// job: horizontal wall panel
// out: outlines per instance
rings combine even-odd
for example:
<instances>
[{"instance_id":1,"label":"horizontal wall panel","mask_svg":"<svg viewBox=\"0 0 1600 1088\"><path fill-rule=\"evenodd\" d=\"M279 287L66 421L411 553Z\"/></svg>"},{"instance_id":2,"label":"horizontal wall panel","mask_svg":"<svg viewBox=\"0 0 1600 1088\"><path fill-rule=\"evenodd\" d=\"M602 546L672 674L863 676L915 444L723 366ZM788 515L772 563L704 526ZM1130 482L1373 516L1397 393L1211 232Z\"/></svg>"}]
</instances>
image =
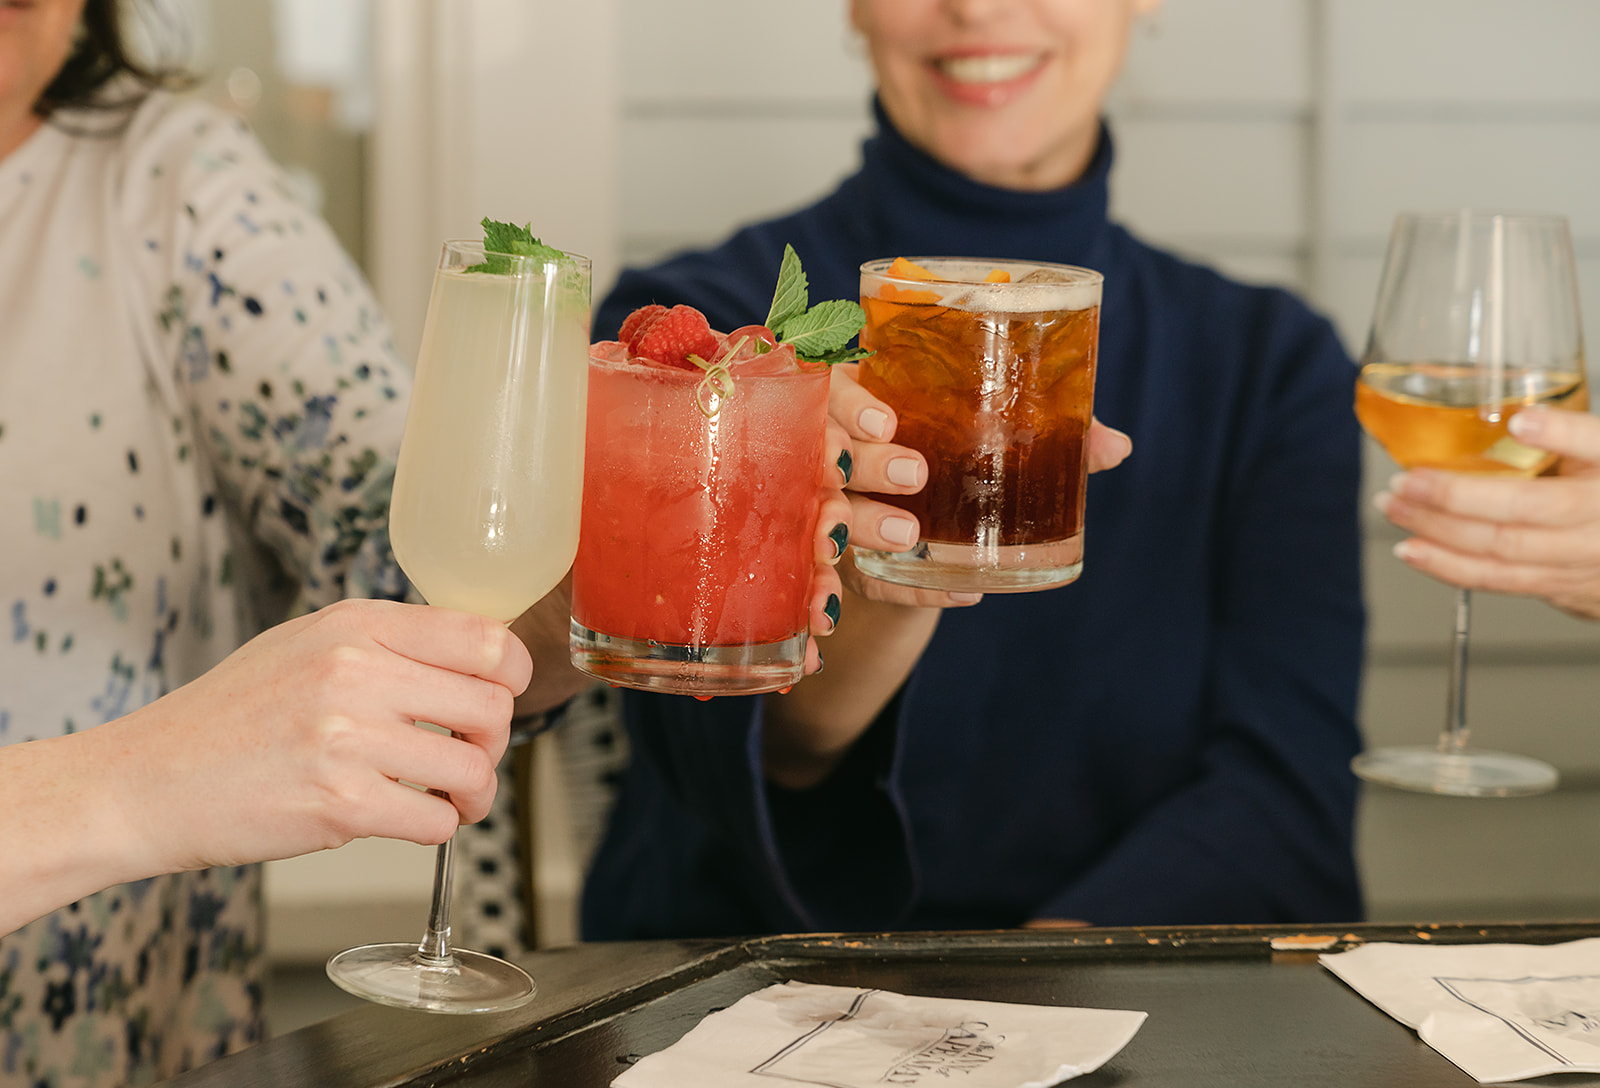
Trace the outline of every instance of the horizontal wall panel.
<instances>
[{"instance_id":1,"label":"horizontal wall panel","mask_svg":"<svg viewBox=\"0 0 1600 1088\"><path fill-rule=\"evenodd\" d=\"M1454 589L1410 567L1393 555L1393 539L1370 539L1365 546L1365 590L1369 613L1369 652L1381 661L1385 654L1402 657L1446 648L1453 620ZM1520 659L1546 652L1567 659L1591 654L1600 662L1600 623L1579 620L1535 599L1480 592L1473 596L1471 645L1474 653L1488 660L1495 654ZM1600 671L1592 676L1594 705L1600 711ZM1594 745L1600 754L1600 735Z\"/></svg>"},{"instance_id":2,"label":"horizontal wall panel","mask_svg":"<svg viewBox=\"0 0 1600 1088\"><path fill-rule=\"evenodd\" d=\"M1473 745L1519 753L1545 760L1567 774L1592 783L1600 778L1600 697L1600 646L1592 663L1498 665L1484 660L1468 663L1467 717ZM1436 663L1401 666L1375 665L1368 670L1363 695L1361 718L1368 745L1431 745L1437 740L1445 719L1448 682L1447 651L1442 642ZM1443 618L1445 626L1451 622L1448 612Z\"/></svg>"},{"instance_id":3,"label":"horizontal wall panel","mask_svg":"<svg viewBox=\"0 0 1600 1088\"><path fill-rule=\"evenodd\" d=\"M1154 243L1202 233L1208 237L1284 247L1302 244L1305 235L1307 150L1306 126L1293 122L1166 121L1123 118L1113 128L1117 156L1111 180L1113 215Z\"/></svg>"},{"instance_id":4,"label":"horizontal wall panel","mask_svg":"<svg viewBox=\"0 0 1600 1088\"><path fill-rule=\"evenodd\" d=\"M1381 242L1387 238L1394 215L1401 210L1429 211L1473 206L1492 210L1552 212L1567 215L1580 242L1600 238L1600 185L1596 185L1596 148L1600 146L1600 123L1530 119L1517 121L1471 121L1427 123L1372 121L1341 126L1337 159L1328 163L1331 230L1336 238Z\"/></svg>"},{"instance_id":5,"label":"horizontal wall panel","mask_svg":"<svg viewBox=\"0 0 1600 1088\"><path fill-rule=\"evenodd\" d=\"M1600 105L1600 71L1595 52L1600 40L1600 5L1591 0L1523 0L1473 3L1457 0L1334 0L1329 8L1335 23L1337 78L1346 100L1485 104L1585 102Z\"/></svg>"},{"instance_id":6,"label":"horizontal wall panel","mask_svg":"<svg viewBox=\"0 0 1600 1088\"><path fill-rule=\"evenodd\" d=\"M865 118L857 120L702 120L684 119L628 120L623 123L621 165L622 232L625 248L634 248L630 238L684 238L714 241L746 222L798 208L829 191L859 164L859 145L871 126ZM750 154L727 153L734 148L750 148Z\"/></svg>"},{"instance_id":7,"label":"horizontal wall panel","mask_svg":"<svg viewBox=\"0 0 1600 1088\"><path fill-rule=\"evenodd\" d=\"M1591 860L1600 855L1600 791L1564 790L1538 797L1509 799L1448 798L1366 786L1358 820L1358 858L1365 883L1370 916L1375 920L1487 921L1498 918L1528 921L1600 916L1600 868Z\"/></svg>"},{"instance_id":8,"label":"horizontal wall panel","mask_svg":"<svg viewBox=\"0 0 1600 1088\"><path fill-rule=\"evenodd\" d=\"M627 106L706 102L861 105L869 100L871 80L864 50L849 27L845 0L798 4L790 0L619 0L620 66L623 99Z\"/></svg>"},{"instance_id":9,"label":"horizontal wall panel","mask_svg":"<svg viewBox=\"0 0 1600 1088\"><path fill-rule=\"evenodd\" d=\"M1304 108L1310 101L1310 60L1309 5L1306 0L1185 0L1164 4L1156 15L1136 25L1125 67L1112 98L1113 109L1142 104L1169 103L1191 108L1217 104L1275 104Z\"/></svg>"}]
</instances>

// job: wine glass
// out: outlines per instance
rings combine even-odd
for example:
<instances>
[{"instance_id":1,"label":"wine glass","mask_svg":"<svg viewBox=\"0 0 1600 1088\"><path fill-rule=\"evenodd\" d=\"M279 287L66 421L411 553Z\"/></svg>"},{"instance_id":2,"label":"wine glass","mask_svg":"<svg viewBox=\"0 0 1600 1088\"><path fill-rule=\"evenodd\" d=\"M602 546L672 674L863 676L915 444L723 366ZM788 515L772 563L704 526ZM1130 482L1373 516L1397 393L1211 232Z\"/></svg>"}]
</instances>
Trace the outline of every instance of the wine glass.
<instances>
[{"instance_id":1,"label":"wine glass","mask_svg":"<svg viewBox=\"0 0 1600 1088\"><path fill-rule=\"evenodd\" d=\"M479 242L447 241L433 283L395 478L390 515L391 542L397 561L427 602L509 622L555 587L573 563L578 541L589 335L590 265L586 258L564 254L551 259L487 253ZM431 911L421 943L372 944L340 952L326 965L330 979L349 992L381 1004L451 1013L503 1010L523 1005L535 995L535 982L521 969L494 956L450 946L453 837L438 849Z\"/></svg>"},{"instance_id":2,"label":"wine glass","mask_svg":"<svg viewBox=\"0 0 1600 1088\"><path fill-rule=\"evenodd\" d=\"M1564 217L1462 212L1399 215L1391 233L1368 344L1359 369L1355 408L1362 424L1402 468L1430 467L1470 473L1533 476L1550 467L1556 456L1518 443L1508 432L1507 421L1520 408L1534 403L1583 411L1588 406L1573 247ZM1365 780L1418 791L1465 796L1513 796L1545 792L1557 784L1556 769L1531 757L1471 748L1464 710L1470 591L1457 589L1445 727L1436 746L1378 748L1356 757L1352 769Z\"/></svg>"}]
</instances>

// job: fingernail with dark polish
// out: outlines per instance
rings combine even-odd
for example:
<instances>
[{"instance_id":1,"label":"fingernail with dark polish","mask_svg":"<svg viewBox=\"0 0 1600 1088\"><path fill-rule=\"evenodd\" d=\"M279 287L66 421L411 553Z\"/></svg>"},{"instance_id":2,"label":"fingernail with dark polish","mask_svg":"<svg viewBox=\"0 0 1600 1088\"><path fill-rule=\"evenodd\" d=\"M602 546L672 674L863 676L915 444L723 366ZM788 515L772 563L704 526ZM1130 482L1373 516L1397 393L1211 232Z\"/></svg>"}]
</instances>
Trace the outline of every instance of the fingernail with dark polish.
<instances>
[{"instance_id":1,"label":"fingernail with dark polish","mask_svg":"<svg viewBox=\"0 0 1600 1088\"><path fill-rule=\"evenodd\" d=\"M847 485L851 480L853 473L853 459L849 450L842 450L836 463L843 477L843 482Z\"/></svg>"},{"instance_id":2,"label":"fingernail with dark polish","mask_svg":"<svg viewBox=\"0 0 1600 1088\"><path fill-rule=\"evenodd\" d=\"M817 668L812 675L820 674L824 668L824 662L820 652L818 655L818 663Z\"/></svg>"},{"instance_id":3,"label":"fingernail with dark polish","mask_svg":"<svg viewBox=\"0 0 1600 1088\"><path fill-rule=\"evenodd\" d=\"M848 526L843 523L839 523L827 534L835 547L834 558L841 557L850 537Z\"/></svg>"},{"instance_id":4,"label":"fingernail with dark polish","mask_svg":"<svg viewBox=\"0 0 1600 1088\"><path fill-rule=\"evenodd\" d=\"M829 619L831 627L836 629L841 612L841 602L838 594L830 594L823 609L825 616Z\"/></svg>"}]
</instances>

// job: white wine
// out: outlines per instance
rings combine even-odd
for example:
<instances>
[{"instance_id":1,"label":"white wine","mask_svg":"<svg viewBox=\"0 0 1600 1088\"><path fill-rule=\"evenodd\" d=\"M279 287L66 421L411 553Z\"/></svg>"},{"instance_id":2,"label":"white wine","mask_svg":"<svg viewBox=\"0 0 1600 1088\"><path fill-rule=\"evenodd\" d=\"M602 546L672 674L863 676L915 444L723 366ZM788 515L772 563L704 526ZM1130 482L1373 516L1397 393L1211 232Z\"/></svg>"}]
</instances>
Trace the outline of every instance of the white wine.
<instances>
[{"instance_id":1,"label":"white wine","mask_svg":"<svg viewBox=\"0 0 1600 1088\"><path fill-rule=\"evenodd\" d=\"M568 571L576 551L579 531L589 327L587 270L563 262L543 266L550 275L525 271L497 274L441 267L433 285L397 469L391 511L391 543L399 565L430 604L471 611L508 623L553 588Z\"/></svg>"},{"instance_id":2,"label":"white wine","mask_svg":"<svg viewBox=\"0 0 1600 1088\"><path fill-rule=\"evenodd\" d=\"M1361 368L1356 395L1356 414L1365 428L1403 468L1428 467L1487 474L1536 475L1553 463L1556 455L1518 443L1509 433L1506 422L1520 408L1534 404L1577 410L1587 409L1588 399L1581 359L1565 370L1505 368L1500 391L1485 390L1488 368L1464 364L1422 363L1369 363ZM1492 413L1479 406L1486 404L1497 408Z\"/></svg>"}]
</instances>

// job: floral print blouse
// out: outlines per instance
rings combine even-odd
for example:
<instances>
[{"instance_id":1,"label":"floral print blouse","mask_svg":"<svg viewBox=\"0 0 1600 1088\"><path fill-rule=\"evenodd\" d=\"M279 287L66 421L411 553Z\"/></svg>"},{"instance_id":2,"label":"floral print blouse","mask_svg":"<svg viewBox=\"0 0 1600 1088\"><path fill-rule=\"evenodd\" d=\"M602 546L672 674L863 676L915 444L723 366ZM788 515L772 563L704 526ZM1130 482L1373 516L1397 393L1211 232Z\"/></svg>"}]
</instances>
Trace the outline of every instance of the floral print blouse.
<instances>
[{"instance_id":1,"label":"floral print blouse","mask_svg":"<svg viewBox=\"0 0 1600 1088\"><path fill-rule=\"evenodd\" d=\"M0 163L0 697L0 745L92 728L197 677L267 621L346 596L403 596L404 582L390 555L384 517L410 383L367 286L321 220L296 204L278 171L240 121L203 104L156 93L117 125L89 115L56 116ZM58 1088L152 1083L256 1040L261 1034L259 870L247 867L164 877L110 889L0 939L0 1083Z\"/></svg>"}]
</instances>

